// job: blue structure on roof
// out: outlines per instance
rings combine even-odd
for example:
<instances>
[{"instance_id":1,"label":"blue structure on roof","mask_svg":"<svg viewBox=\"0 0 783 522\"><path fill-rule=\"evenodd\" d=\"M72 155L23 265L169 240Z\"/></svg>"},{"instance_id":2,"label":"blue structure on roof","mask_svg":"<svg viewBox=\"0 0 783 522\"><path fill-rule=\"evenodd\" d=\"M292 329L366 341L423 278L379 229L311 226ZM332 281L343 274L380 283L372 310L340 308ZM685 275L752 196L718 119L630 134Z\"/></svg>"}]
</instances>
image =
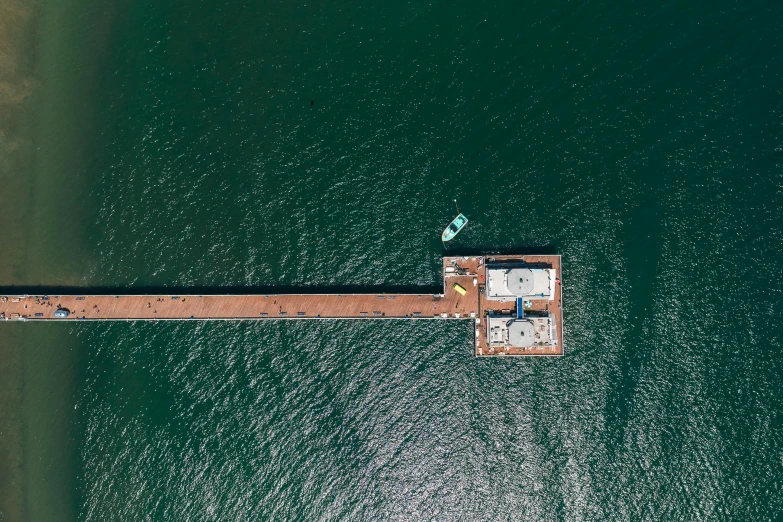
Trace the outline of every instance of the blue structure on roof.
<instances>
[{"instance_id":1,"label":"blue structure on roof","mask_svg":"<svg viewBox=\"0 0 783 522\"><path fill-rule=\"evenodd\" d=\"M524 317L524 299L522 298L518 298L516 299L517 303L517 307L516 314L518 319L520 319Z\"/></svg>"}]
</instances>

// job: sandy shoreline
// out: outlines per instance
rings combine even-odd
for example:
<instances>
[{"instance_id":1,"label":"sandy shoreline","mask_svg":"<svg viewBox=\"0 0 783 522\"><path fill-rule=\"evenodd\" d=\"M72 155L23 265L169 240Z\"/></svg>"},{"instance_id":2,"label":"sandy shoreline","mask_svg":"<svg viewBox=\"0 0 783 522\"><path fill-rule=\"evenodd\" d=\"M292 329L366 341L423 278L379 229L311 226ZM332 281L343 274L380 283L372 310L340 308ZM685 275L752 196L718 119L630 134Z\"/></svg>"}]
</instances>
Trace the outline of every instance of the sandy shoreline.
<instances>
[{"instance_id":1,"label":"sandy shoreline","mask_svg":"<svg viewBox=\"0 0 783 522\"><path fill-rule=\"evenodd\" d=\"M0 0L0 183L3 187L0 197L0 218L4 224L2 248L0 248L0 281L19 280L25 260L18 250L25 242L23 225L31 187L32 138L33 126L31 115L32 99L38 88L38 83L34 77L36 36L38 19L36 3L19 0Z\"/></svg>"},{"instance_id":2,"label":"sandy shoreline","mask_svg":"<svg viewBox=\"0 0 783 522\"><path fill-rule=\"evenodd\" d=\"M23 469L24 464L23 453L23 414L22 410L23 390L23 364L21 348L18 336L22 330L18 328L4 330L0 335L0 395L0 410L3 414L0 418L0 520L7 521L24 520Z\"/></svg>"},{"instance_id":3,"label":"sandy shoreline","mask_svg":"<svg viewBox=\"0 0 783 522\"><path fill-rule=\"evenodd\" d=\"M95 0L86 2L73 0L43 2L20 0L0 0L0 219L4 224L0 240L0 285L84 283L89 277L90 253L87 228L93 219L93 209L84 199L97 175L90 167L101 123L100 116L100 72L112 34L115 3ZM0 408L4 415L0 419L0 522L23 520L74 520L78 518L80 465L78 456L79 434L75 406L86 349L68 332L56 329L34 332L24 328L0 328Z\"/></svg>"},{"instance_id":4,"label":"sandy shoreline","mask_svg":"<svg viewBox=\"0 0 783 522\"><path fill-rule=\"evenodd\" d=\"M0 186L4 187L0 194L0 218L4 224L2 243L0 250L0 280L7 283L16 280L22 275L25 258L24 222L30 189L32 150L32 123L30 115L30 104L38 84L34 76L35 45L38 19L37 3L20 0L0 0ZM3 414L0 418L0 521L26 520L24 492L23 356L19 329L4 329L0 334L0 408Z\"/></svg>"}]
</instances>

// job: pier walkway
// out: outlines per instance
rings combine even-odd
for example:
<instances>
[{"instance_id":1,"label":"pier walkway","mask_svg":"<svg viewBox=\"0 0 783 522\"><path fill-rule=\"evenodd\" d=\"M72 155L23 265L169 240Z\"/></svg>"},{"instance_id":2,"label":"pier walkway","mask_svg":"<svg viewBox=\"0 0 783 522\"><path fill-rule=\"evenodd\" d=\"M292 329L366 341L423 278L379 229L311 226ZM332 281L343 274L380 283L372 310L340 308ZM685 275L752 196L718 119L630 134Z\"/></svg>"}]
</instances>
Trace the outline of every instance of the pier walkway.
<instances>
[{"instance_id":1,"label":"pier walkway","mask_svg":"<svg viewBox=\"0 0 783 522\"><path fill-rule=\"evenodd\" d=\"M485 279L484 270L487 259L502 261L516 261L553 268L560 274L560 256L497 256L493 257L447 257L443 259L444 288L441 294L328 294L208 295L62 295L40 296L30 295L2 296L0 304L0 320L45 321L227 320L302 319L463 319L473 321L476 329L476 355L562 355L562 341L557 346L492 349L487 345L485 314L491 310L500 313L515 313L515 304L487 300L484 295ZM546 311L555 321L558 340L562 338L561 288L558 283L554 301L533 301L530 310ZM54 315L59 310L67 310L69 316L62 318Z\"/></svg>"}]
</instances>

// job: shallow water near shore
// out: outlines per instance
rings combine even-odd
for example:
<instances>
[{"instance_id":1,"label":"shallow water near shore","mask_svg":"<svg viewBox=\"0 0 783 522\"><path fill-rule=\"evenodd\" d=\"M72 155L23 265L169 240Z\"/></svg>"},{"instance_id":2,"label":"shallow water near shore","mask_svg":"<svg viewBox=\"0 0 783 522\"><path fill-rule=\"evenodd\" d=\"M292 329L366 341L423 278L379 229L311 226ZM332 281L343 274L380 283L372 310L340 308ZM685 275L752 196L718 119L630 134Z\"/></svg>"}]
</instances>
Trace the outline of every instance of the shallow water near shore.
<instances>
[{"instance_id":1,"label":"shallow water near shore","mask_svg":"<svg viewBox=\"0 0 783 522\"><path fill-rule=\"evenodd\" d=\"M3 80L0 92L0 133L2 140L0 210L3 226L0 253L0 287L34 288L39 285L83 285L89 281L88 267L93 254L84 228L94 206L85 200L89 187L91 152L96 136L94 93L97 86L94 77L100 53L93 48L101 39L108 2L96 9L97 2L16 2L8 0L0 5L4 23L0 47L2 51ZM0 357L3 361L0 393L3 409L0 460L0 520L76 520L81 506L78 492L80 469L77 450L80 437L75 420L75 406L87 352L68 328L28 328L17 323L0 327Z\"/></svg>"},{"instance_id":2,"label":"shallow water near shore","mask_svg":"<svg viewBox=\"0 0 783 522\"><path fill-rule=\"evenodd\" d=\"M783 177L780 167L781 70L780 7L722 2L698 9L679 4L548 3L235 5L184 0L164 5L146 1L42 6L29 130L29 173L3 196L4 216L19 216L0 253L1 286L156 288L306 286L438 286L440 256L463 252L549 250L563 255L565 358L543 360L474 360L469 324L339 321L254 323L0 324L7 427L0 464L21 478L21 488L0 481L0 512L9 520L694 520L776 520L783 515L783 436L779 427L783 362L780 355ZM445 248L438 235L453 217L455 197L471 223Z\"/></svg>"}]
</instances>

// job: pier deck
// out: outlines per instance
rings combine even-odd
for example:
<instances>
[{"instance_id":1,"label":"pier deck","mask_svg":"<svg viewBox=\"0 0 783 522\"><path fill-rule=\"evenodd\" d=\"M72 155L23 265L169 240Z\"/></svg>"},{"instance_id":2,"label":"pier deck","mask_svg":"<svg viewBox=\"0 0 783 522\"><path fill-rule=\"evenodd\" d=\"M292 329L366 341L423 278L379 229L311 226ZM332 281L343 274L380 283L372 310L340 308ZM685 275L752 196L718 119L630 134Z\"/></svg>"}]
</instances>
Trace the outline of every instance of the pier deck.
<instances>
[{"instance_id":1,"label":"pier deck","mask_svg":"<svg viewBox=\"0 0 783 522\"><path fill-rule=\"evenodd\" d=\"M511 304L486 300L484 290L485 257L445 257L443 261L444 288L441 294L329 294L209 295L114 295L4 296L0 305L0 319L29 321L190 320L339 319L469 319L476 327L476 355L562 355L561 285L557 284L555 301L534 301L531 310L546 310L555 320L559 343L554 347L494 350L487 346L485 310L505 310ZM560 256L494 256L499 260L509 259L555 268L560 276ZM57 318L54 313L59 309L68 309L68 318ZM464 296L454 289L455 282L464 289Z\"/></svg>"}]
</instances>

